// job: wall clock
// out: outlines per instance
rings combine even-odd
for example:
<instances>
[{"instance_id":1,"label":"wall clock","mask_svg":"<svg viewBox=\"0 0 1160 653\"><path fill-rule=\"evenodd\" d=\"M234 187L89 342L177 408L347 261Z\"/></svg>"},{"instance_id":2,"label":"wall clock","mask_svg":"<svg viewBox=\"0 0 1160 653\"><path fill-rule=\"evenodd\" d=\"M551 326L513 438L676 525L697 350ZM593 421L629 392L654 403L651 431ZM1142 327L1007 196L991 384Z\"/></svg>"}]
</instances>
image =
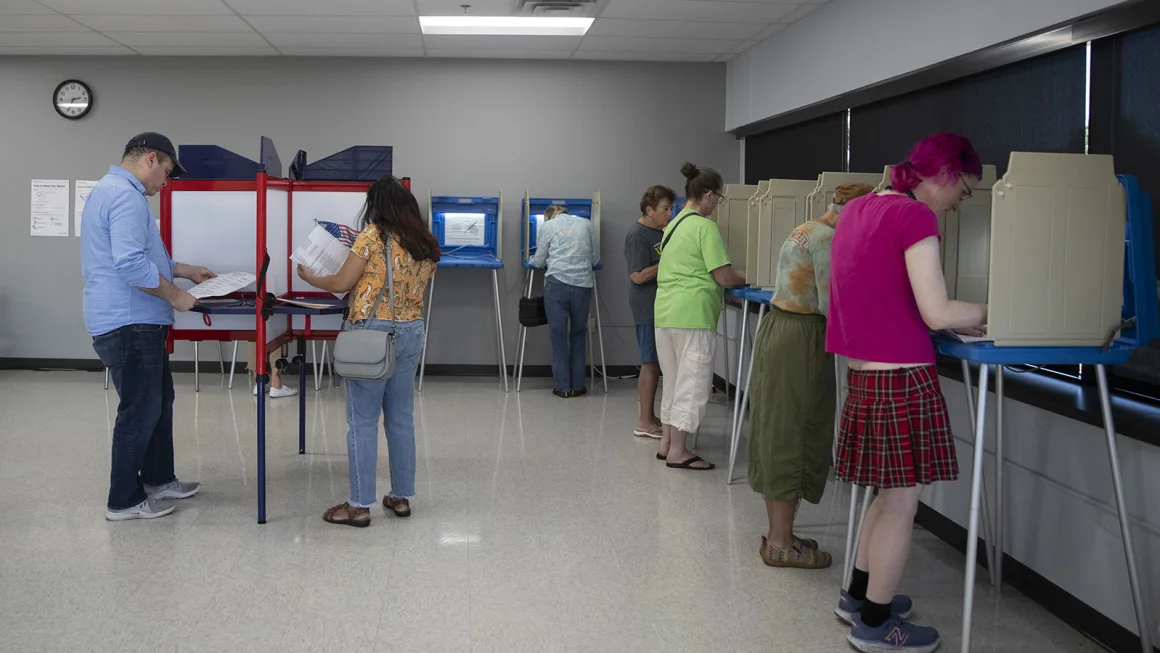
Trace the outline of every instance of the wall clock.
<instances>
[{"instance_id":1,"label":"wall clock","mask_svg":"<svg viewBox=\"0 0 1160 653\"><path fill-rule=\"evenodd\" d=\"M93 105L93 95L89 86L80 80L70 79L59 84L54 92L53 101L56 112L61 116L70 120L78 120L89 113Z\"/></svg>"}]
</instances>

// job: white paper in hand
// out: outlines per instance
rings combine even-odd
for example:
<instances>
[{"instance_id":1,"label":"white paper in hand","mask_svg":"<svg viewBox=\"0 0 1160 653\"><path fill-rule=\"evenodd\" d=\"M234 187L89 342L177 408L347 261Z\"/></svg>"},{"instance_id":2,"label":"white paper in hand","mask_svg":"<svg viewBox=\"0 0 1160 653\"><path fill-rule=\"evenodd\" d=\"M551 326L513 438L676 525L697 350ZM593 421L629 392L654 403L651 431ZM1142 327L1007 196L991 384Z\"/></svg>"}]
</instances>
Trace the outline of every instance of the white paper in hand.
<instances>
[{"instance_id":1,"label":"white paper in hand","mask_svg":"<svg viewBox=\"0 0 1160 653\"><path fill-rule=\"evenodd\" d=\"M307 240L303 245L296 247L290 258L293 262L302 265L318 276L330 276L338 273L350 253L350 247L333 237L324 227L317 225L308 235ZM341 298L346 293L332 293L337 297Z\"/></svg>"},{"instance_id":2,"label":"white paper in hand","mask_svg":"<svg viewBox=\"0 0 1160 653\"><path fill-rule=\"evenodd\" d=\"M199 299L222 296L242 290L256 283L256 275L246 272L233 272L217 276L193 287L188 291L194 298Z\"/></svg>"}]
</instances>

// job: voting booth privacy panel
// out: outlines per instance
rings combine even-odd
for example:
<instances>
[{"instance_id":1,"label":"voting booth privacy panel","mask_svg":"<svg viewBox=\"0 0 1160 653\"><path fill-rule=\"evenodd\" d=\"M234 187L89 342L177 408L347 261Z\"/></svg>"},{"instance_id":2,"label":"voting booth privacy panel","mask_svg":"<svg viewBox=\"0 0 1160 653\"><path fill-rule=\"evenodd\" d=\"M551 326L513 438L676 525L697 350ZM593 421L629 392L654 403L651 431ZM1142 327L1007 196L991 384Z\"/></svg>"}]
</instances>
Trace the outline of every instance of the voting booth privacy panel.
<instances>
[{"instance_id":1,"label":"voting booth privacy panel","mask_svg":"<svg viewBox=\"0 0 1160 653\"><path fill-rule=\"evenodd\" d=\"M181 179L171 181L163 190L161 201L161 233L173 259L194 261L218 272L250 272L257 278L256 287L218 300L203 301L192 312L179 314L170 335L170 349L174 340L256 342L257 393L265 396L268 351L296 339L300 345L294 360L299 366L299 454L305 453L305 339L333 337L341 323L346 301L296 280L293 263L289 258L294 241L303 241L318 219L352 227L363 205L370 180L391 174L390 146L357 146L322 160L316 170L305 162L305 152L299 152L286 177L272 141L262 137L259 161L252 161L223 148L210 145L182 145L177 153L188 173ZM258 521L265 524L265 401L257 402ZM312 331L314 319L329 320L333 331ZM309 307L286 300L308 299Z\"/></svg>"}]
</instances>

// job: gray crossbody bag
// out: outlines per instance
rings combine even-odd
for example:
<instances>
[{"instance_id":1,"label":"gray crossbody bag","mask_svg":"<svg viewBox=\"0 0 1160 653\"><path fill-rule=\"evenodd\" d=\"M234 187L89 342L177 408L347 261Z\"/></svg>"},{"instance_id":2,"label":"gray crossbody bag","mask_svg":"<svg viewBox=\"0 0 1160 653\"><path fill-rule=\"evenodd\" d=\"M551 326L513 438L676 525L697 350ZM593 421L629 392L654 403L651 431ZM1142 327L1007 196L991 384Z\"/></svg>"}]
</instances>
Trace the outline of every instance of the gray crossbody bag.
<instances>
[{"instance_id":1,"label":"gray crossbody bag","mask_svg":"<svg viewBox=\"0 0 1160 653\"><path fill-rule=\"evenodd\" d=\"M342 377L363 380L381 380L393 376L396 363L396 317L394 301L393 281L392 240L388 235L386 253L386 260L388 272L388 283L381 288L363 328L356 328L348 320L343 322L343 327L336 339L334 347L334 371ZM384 292L390 292L392 328L390 332L381 331L370 328L370 323L375 317Z\"/></svg>"}]
</instances>

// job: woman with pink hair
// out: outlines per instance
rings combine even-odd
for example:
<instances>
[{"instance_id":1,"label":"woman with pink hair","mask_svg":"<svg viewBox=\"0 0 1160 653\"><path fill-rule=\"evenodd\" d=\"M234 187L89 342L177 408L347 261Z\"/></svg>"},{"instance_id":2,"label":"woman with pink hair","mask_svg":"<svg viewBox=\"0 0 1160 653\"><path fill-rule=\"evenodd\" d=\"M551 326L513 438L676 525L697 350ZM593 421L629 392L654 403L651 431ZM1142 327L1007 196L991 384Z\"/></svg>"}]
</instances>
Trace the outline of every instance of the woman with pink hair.
<instances>
[{"instance_id":1,"label":"woman with pink hair","mask_svg":"<svg viewBox=\"0 0 1160 653\"><path fill-rule=\"evenodd\" d=\"M939 647L939 631L907 622L913 606L910 597L894 595L909 554L913 525L921 486L958 478L955 450L945 401L940 388L929 329L952 329L978 333L987 319L987 306L948 299L940 258L938 217L970 196L982 173L981 159L965 136L942 132L924 138L894 171L887 191L850 201L834 234L831 256L830 304L826 351L849 358L848 395L842 410L835 466L837 479L880 491L864 523L848 592L842 590L836 614L852 626L847 640L862 652L902 651L927 653Z\"/></svg>"}]
</instances>

